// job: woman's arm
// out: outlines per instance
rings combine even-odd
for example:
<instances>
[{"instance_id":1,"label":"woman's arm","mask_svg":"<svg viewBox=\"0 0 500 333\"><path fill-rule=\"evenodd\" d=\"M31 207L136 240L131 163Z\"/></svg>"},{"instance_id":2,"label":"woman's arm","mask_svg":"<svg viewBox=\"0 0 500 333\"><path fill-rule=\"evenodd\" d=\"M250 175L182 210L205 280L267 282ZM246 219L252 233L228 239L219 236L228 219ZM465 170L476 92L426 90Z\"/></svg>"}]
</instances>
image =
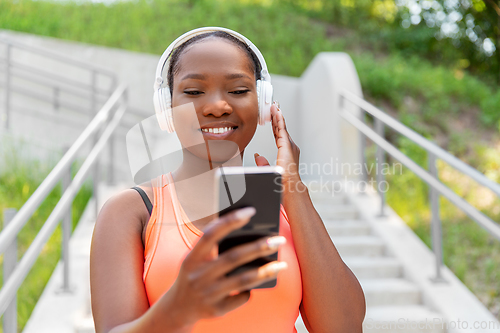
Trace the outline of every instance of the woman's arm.
<instances>
[{"instance_id":1,"label":"woman's arm","mask_svg":"<svg viewBox=\"0 0 500 333\"><path fill-rule=\"evenodd\" d=\"M312 204L307 188L301 181L298 171L298 165L300 151L291 138L287 131L283 115L276 105L271 106L273 132L278 150L277 164L284 168L283 183L283 204L288 217L297 256L300 266L302 278L303 298L300 307L300 311L307 328L312 332L345 333L362 332L362 325L366 308L364 295L358 280L342 260L331 239L320 217ZM261 165L269 164L266 159L256 154L256 164Z\"/></svg>"},{"instance_id":2,"label":"woman's arm","mask_svg":"<svg viewBox=\"0 0 500 333\"><path fill-rule=\"evenodd\" d=\"M306 186L300 182L295 184L300 191L290 192L284 196L284 206L290 222L290 226L297 256L299 261L302 275L303 297L300 310L306 324L311 332L344 332L349 333L362 332L362 324L365 314L365 301L363 292L355 276L342 260L335 247L320 217L316 211L311 201Z\"/></svg>"},{"instance_id":3,"label":"woman's arm","mask_svg":"<svg viewBox=\"0 0 500 333\"><path fill-rule=\"evenodd\" d=\"M176 308L166 294L150 309L143 281L144 250L141 238L144 218L149 215L139 195L133 190L127 190L108 200L102 209L97 219L92 240L90 259L90 276L92 308L95 326L97 333L146 332L190 332L189 327L183 327L182 313L176 313Z\"/></svg>"}]
</instances>

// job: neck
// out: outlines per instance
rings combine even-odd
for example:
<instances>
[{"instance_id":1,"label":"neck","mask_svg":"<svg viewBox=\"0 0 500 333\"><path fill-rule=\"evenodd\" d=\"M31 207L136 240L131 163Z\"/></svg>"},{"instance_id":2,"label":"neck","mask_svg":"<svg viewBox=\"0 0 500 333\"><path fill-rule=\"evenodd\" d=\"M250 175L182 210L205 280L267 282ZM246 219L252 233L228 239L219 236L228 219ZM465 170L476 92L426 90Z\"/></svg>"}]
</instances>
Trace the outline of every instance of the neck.
<instances>
[{"instance_id":1,"label":"neck","mask_svg":"<svg viewBox=\"0 0 500 333\"><path fill-rule=\"evenodd\" d=\"M183 149L183 161L180 167L171 174L174 181L178 199L191 221L199 220L208 216L212 216L215 212L214 210L217 204L217 198L215 198L215 189L217 185L215 182L215 173L217 169L221 167L242 166L243 151L227 161L214 161L210 159L205 159L195 155L186 149Z\"/></svg>"},{"instance_id":2,"label":"neck","mask_svg":"<svg viewBox=\"0 0 500 333\"><path fill-rule=\"evenodd\" d=\"M237 154L228 160L220 161L215 161L208 156L210 158L201 158L195 155L186 149L183 149L183 161L177 170L172 172L172 176L175 182L180 182L188 179L197 178L203 174L212 175L218 168L222 167L243 166L243 151ZM212 186L214 181L213 177L200 177L203 178L210 178Z\"/></svg>"}]
</instances>

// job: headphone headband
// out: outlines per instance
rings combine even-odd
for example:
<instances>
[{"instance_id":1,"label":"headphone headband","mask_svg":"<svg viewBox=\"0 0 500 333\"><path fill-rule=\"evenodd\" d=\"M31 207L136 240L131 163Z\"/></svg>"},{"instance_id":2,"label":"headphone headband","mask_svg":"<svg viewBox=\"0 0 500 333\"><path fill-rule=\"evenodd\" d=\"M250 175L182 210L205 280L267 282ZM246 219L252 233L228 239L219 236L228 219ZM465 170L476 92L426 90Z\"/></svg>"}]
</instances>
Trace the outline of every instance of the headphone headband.
<instances>
[{"instance_id":1,"label":"headphone headband","mask_svg":"<svg viewBox=\"0 0 500 333\"><path fill-rule=\"evenodd\" d=\"M219 27L202 27L186 32L171 43L162 55L159 61L156 71L156 77L154 85L154 91L158 90L164 82L163 80L162 73L164 68L170 64L170 56L174 49L178 47L192 38L198 35L210 32L223 31L244 42L254 53L257 57L261 65L261 80L271 83L271 78L269 72L268 72L266 63L263 56L260 51L252 42L242 35L230 29Z\"/></svg>"}]
</instances>

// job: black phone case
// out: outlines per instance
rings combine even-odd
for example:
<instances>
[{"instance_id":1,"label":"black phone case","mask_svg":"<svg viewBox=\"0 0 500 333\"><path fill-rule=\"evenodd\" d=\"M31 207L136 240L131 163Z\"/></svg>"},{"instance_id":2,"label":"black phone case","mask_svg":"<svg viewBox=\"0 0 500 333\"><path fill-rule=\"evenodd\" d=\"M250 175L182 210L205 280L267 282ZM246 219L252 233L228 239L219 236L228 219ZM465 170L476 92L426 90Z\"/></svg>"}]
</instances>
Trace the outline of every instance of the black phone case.
<instances>
[{"instance_id":1,"label":"black phone case","mask_svg":"<svg viewBox=\"0 0 500 333\"><path fill-rule=\"evenodd\" d=\"M243 196L238 201L233 203L228 207L221 210L219 214L221 216L235 209L251 206L256 207L256 213L246 225L241 228L230 233L219 244L219 255L233 247L244 243L251 242L263 237L267 237L279 235L280 206L281 200L281 175L278 173L263 173L261 174L245 174L245 188ZM240 266L225 275L230 276L261 266L278 259L278 251L268 256L262 257ZM219 203L227 201L228 191L230 187L228 184L233 184L231 177L241 177L241 175L224 175L220 177L219 188ZM272 288L276 286L277 279L266 282L252 289Z\"/></svg>"}]
</instances>

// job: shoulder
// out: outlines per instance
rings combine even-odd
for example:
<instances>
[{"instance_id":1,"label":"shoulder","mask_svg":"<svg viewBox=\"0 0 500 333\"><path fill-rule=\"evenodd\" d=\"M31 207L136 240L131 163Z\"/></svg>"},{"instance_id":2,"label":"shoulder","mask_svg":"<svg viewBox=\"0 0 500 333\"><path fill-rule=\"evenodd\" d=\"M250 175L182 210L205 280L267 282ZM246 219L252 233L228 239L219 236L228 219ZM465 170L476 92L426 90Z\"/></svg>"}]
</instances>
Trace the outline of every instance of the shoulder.
<instances>
[{"instance_id":1,"label":"shoulder","mask_svg":"<svg viewBox=\"0 0 500 333\"><path fill-rule=\"evenodd\" d=\"M144 256L143 243L141 239L143 219L148 213L140 195L134 189L127 189L111 197L103 206L98 216L94 229L90 254L90 280L92 309L96 331L108 331L113 327L128 322L141 316L149 306L142 279L144 267ZM135 302L130 302L131 298Z\"/></svg>"},{"instance_id":2,"label":"shoulder","mask_svg":"<svg viewBox=\"0 0 500 333\"><path fill-rule=\"evenodd\" d=\"M108 199L99 212L96 222L96 228L104 227L113 229L118 228L122 231L134 231L138 232L140 237L144 225L147 221L149 217L148 212L140 195L135 189L126 189L114 195ZM143 188L149 197L149 191Z\"/></svg>"}]
</instances>

